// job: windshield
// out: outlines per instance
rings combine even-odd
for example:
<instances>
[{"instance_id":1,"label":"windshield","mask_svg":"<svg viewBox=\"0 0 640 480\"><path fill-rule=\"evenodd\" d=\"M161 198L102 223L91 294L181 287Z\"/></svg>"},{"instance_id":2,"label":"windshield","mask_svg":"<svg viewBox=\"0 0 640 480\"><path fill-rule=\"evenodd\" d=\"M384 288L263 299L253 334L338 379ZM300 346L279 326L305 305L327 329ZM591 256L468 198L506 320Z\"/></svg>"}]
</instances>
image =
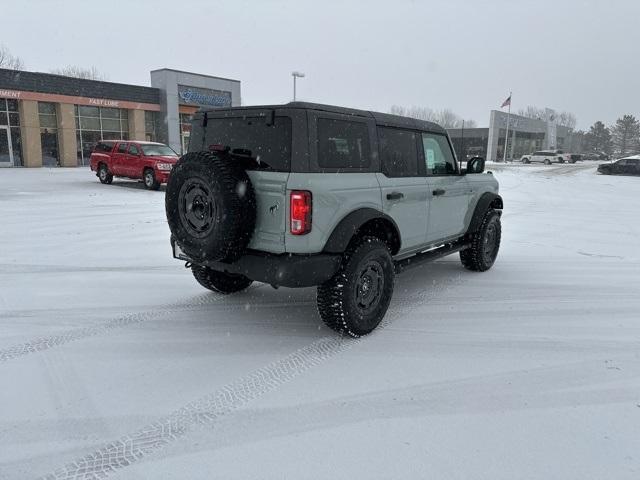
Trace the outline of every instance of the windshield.
<instances>
[{"instance_id":1,"label":"windshield","mask_svg":"<svg viewBox=\"0 0 640 480\"><path fill-rule=\"evenodd\" d=\"M179 156L174 150L169 147L165 145L145 145L144 143L141 147L143 152L145 156Z\"/></svg>"}]
</instances>

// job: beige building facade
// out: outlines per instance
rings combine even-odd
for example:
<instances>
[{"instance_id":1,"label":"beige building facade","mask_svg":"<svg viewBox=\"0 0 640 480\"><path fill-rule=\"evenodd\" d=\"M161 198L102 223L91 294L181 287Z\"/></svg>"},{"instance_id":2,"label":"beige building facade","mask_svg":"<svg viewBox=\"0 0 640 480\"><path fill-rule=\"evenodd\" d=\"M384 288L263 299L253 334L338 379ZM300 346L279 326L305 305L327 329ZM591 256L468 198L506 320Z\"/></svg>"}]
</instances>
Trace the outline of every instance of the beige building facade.
<instances>
[{"instance_id":1,"label":"beige building facade","mask_svg":"<svg viewBox=\"0 0 640 480\"><path fill-rule=\"evenodd\" d=\"M72 167L88 165L92 149L100 140L138 140L157 141L169 144L180 154L188 144L191 117L200 107L226 107L240 104L240 81L166 69L152 71L152 83L160 86L149 87L80 79L49 74L0 69L0 167Z\"/></svg>"}]
</instances>

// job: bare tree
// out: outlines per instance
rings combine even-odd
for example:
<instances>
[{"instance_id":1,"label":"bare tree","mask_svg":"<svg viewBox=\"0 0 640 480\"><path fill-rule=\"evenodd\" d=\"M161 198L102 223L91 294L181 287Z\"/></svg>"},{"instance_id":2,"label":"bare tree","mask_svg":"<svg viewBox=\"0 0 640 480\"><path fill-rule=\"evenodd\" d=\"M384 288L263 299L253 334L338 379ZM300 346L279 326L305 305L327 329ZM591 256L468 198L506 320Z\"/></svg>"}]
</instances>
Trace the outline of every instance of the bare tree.
<instances>
[{"instance_id":1,"label":"bare tree","mask_svg":"<svg viewBox=\"0 0 640 480\"><path fill-rule=\"evenodd\" d=\"M523 116L528 118L545 120L545 109L529 105L524 109L518 110L517 115Z\"/></svg>"},{"instance_id":2,"label":"bare tree","mask_svg":"<svg viewBox=\"0 0 640 480\"><path fill-rule=\"evenodd\" d=\"M562 111L557 117L557 124L568 128L573 130L575 128L577 121L575 115L566 111Z\"/></svg>"},{"instance_id":3,"label":"bare tree","mask_svg":"<svg viewBox=\"0 0 640 480\"><path fill-rule=\"evenodd\" d=\"M5 45L0 44L0 68L4 68L14 70L24 70L24 62L20 57L12 55Z\"/></svg>"},{"instance_id":4,"label":"bare tree","mask_svg":"<svg viewBox=\"0 0 640 480\"><path fill-rule=\"evenodd\" d=\"M415 106L408 108L396 105L393 105L390 109L390 113L397 115L415 118L421 120L433 122L438 124L444 128L460 128L462 125L463 119L459 116L450 110L446 109L435 111L427 107L419 107ZM473 120L465 120L465 128L475 128L478 124Z\"/></svg>"},{"instance_id":5,"label":"bare tree","mask_svg":"<svg viewBox=\"0 0 640 480\"><path fill-rule=\"evenodd\" d=\"M101 72L94 66L87 68L71 65L67 65L67 66L60 68L50 70L50 73L71 77L93 80L106 80L107 76Z\"/></svg>"}]
</instances>

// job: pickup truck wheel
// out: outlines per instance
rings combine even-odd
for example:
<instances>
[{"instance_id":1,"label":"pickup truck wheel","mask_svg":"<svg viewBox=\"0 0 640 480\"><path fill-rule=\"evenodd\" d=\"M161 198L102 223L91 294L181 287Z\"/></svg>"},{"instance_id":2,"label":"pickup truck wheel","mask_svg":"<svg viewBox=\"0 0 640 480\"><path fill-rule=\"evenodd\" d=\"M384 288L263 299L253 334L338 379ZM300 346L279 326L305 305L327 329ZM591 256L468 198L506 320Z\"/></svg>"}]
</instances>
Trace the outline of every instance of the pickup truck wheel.
<instances>
[{"instance_id":1,"label":"pickup truck wheel","mask_svg":"<svg viewBox=\"0 0 640 480\"><path fill-rule=\"evenodd\" d=\"M460 257L462 265L469 270L481 272L485 271L491 268L495 261L499 250L501 238L501 228L500 215L496 210L490 209L485 215L478 231L471 235L471 243L470 247L460 252Z\"/></svg>"},{"instance_id":2,"label":"pickup truck wheel","mask_svg":"<svg viewBox=\"0 0 640 480\"><path fill-rule=\"evenodd\" d=\"M204 260L233 262L243 254L252 237L256 219L256 202L254 189L245 169L233 160L211 152L192 152L183 156L174 167L168 181L165 199L166 215L170 229L178 244L189 257L195 260Z\"/></svg>"},{"instance_id":3,"label":"pickup truck wheel","mask_svg":"<svg viewBox=\"0 0 640 480\"><path fill-rule=\"evenodd\" d=\"M160 187L160 183L156 180L155 175L152 169L146 168L143 173L143 179L145 187L149 190L158 190Z\"/></svg>"},{"instance_id":4,"label":"pickup truck wheel","mask_svg":"<svg viewBox=\"0 0 640 480\"><path fill-rule=\"evenodd\" d=\"M101 163L98 169L98 177L101 183L106 184L111 184L113 180L113 176L109 171L106 165L102 163Z\"/></svg>"},{"instance_id":5,"label":"pickup truck wheel","mask_svg":"<svg viewBox=\"0 0 640 480\"><path fill-rule=\"evenodd\" d=\"M320 316L326 325L339 333L357 337L370 333L378 326L387 311L393 292L395 274L391 254L386 244L376 237L364 237L346 252L340 269L333 278L317 288L317 305Z\"/></svg>"},{"instance_id":6,"label":"pickup truck wheel","mask_svg":"<svg viewBox=\"0 0 640 480\"><path fill-rule=\"evenodd\" d=\"M208 289L223 294L228 294L244 290L250 286L253 281L243 275L228 274L224 272L220 272L204 266L199 266L193 265L191 268L195 278L199 284Z\"/></svg>"}]
</instances>

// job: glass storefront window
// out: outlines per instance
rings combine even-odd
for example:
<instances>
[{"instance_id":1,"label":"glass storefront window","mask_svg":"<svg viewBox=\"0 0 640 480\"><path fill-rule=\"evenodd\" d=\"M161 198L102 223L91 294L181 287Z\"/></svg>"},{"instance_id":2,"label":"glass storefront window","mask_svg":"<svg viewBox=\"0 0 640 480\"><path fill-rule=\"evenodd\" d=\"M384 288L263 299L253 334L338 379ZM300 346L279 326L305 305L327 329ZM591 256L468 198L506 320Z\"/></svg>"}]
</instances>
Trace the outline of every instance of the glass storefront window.
<instances>
[{"instance_id":1,"label":"glass storefront window","mask_svg":"<svg viewBox=\"0 0 640 480\"><path fill-rule=\"evenodd\" d=\"M191 121L193 116L189 114L180 114L180 131L182 154L186 153L188 149L189 142L191 131Z\"/></svg>"},{"instance_id":2,"label":"glass storefront window","mask_svg":"<svg viewBox=\"0 0 640 480\"><path fill-rule=\"evenodd\" d=\"M88 165L91 152L96 143L102 140L111 140L128 139L128 110L108 107L98 107L78 105L75 107L78 149L78 163L81 165Z\"/></svg>"},{"instance_id":3,"label":"glass storefront window","mask_svg":"<svg viewBox=\"0 0 640 480\"><path fill-rule=\"evenodd\" d=\"M13 156L13 161L15 166L23 166L21 142L20 119L18 109L18 101L11 99L6 99L2 98L0 101L0 125L5 126L10 126L9 131L11 139L11 145Z\"/></svg>"},{"instance_id":4,"label":"glass storefront window","mask_svg":"<svg viewBox=\"0 0 640 480\"><path fill-rule=\"evenodd\" d=\"M145 136L147 141L156 141L156 116L157 118L156 112L152 111L145 111Z\"/></svg>"}]
</instances>

